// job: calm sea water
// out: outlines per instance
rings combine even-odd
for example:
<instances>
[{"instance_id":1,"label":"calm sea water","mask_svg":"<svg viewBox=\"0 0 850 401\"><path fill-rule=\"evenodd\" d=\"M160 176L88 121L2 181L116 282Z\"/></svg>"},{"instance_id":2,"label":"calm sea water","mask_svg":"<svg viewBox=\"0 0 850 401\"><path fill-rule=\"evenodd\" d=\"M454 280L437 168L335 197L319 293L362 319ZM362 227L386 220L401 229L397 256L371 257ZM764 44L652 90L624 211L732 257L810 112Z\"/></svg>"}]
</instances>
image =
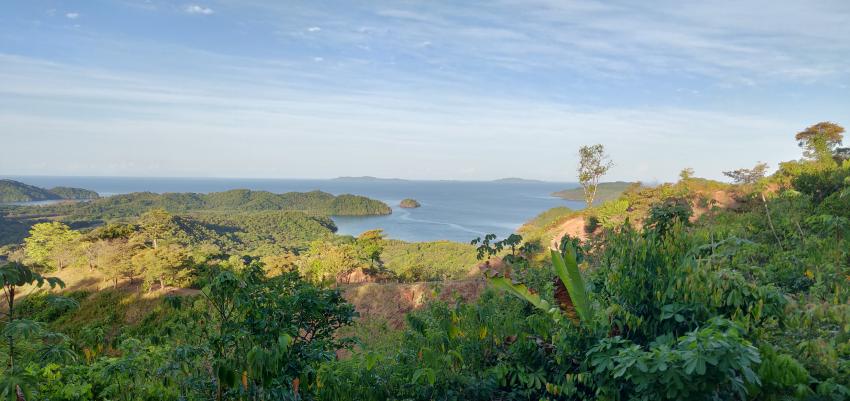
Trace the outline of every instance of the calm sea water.
<instances>
[{"instance_id":1,"label":"calm sea water","mask_svg":"<svg viewBox=\"0 0 850 401\"><path fill-rule=\"evenodd\" d=\"M293 191L322 190L336 195L346 193L362 195L383 201L393 208L393 214L386 216L362 217L334 217L340 233L356 235L366 230L380 228L391 238L412 241L448 240L465 242L488 233L493 233L503 237L513 232L521 225L541 212L556 206L565 206L575 209L583 207L582 202L572 202L549 196L552 192L577 186L570 183L522 183L443 181L371 181L268 179L184 178L66 177L40 177L3 177L42 187L67 186L93 190L105 196L132 192L147 191L159 193L168 192L193 192L204 193L238 189L264 190L279 193ZM403 198L414 198L423 206L416 209L403 209L397 206Z\"/></svg>"}]
</instances>

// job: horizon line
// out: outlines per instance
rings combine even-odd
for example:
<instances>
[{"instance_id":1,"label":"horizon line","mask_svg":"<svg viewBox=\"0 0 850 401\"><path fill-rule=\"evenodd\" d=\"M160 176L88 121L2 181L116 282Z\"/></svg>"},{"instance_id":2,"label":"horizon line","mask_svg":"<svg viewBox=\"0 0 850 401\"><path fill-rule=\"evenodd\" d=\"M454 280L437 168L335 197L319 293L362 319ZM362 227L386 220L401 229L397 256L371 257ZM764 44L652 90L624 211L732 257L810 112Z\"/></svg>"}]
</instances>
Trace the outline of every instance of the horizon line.
<instances>
[{"instance_id":1,"label":"horizon line","mask_svg":"<svg viewBox=\"0 0 850 401\"><path fill-rule=\"evenodd\" d=\"M320 178L316 177L255 177L233 176L150 176L134 175L130 176L120 175L62 175L40 174L1 174L0 179L29 178L29 177L48 178L104 178L127 179L183 179L232 180L236 179L249 180L299 180L306 181L310 180L323 181L345 180L380 181L408 181L431 182L444 182L448 181L461 182L493 182L507 180L518 180L542 183L567 184L578 184L578 181L556 181L532 178L512 177L503 177L491 179L451 179L433 178L429 179L367 176L347 176L325 177ZM638 181L626 180L603 181L606 182L658 182L658 180L650 181L636 180Z\"/></svg>"}]
</instances>

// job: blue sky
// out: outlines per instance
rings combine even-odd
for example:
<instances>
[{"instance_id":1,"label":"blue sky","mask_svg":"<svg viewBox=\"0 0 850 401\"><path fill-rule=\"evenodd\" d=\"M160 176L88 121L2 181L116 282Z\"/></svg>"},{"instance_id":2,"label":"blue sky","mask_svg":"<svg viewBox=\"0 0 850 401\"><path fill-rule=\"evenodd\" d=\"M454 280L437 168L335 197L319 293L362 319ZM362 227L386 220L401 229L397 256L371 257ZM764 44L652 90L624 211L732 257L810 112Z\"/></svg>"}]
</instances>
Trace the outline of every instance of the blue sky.
<instances>
[{"instance_id":1,"label":"blue sky","mask_svg":"<svg viewBox=\"0 0 850 401\"><path fill-rule=\"evenodd\" d=\"M490 179L508 176L573 181L579 145L604 143L616 164L609 179L670 180L684 167L693 167L699 176L719 178L722 171L766 161L772 165L800 156L793 133L825 119L850 126L850 1L621 2L532 0L474 1L206 1L112 0L63 1L7 0L0 7L0 175L44 175L183 176L313 178L358 175L423 179Z\"/></svg>"}]
</instances>

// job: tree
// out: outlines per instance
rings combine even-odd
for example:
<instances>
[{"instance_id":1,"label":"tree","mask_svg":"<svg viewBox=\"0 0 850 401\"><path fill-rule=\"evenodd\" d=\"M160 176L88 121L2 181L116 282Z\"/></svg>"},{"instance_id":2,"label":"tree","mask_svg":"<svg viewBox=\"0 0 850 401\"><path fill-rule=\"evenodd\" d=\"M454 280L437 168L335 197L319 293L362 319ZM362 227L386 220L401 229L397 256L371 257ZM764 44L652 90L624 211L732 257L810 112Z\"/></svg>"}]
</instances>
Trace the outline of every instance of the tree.
<instances>
[{"instance_id":1,"label":"tree","mask_svg":"<svg viewBox=\"0 0 850 401\"><path fill-rule=\"evenodd\" d=\"M80 237L80 233L71 229L65 224L58 222L43 223L35 224L30 231L30 236L25 239L25 253L27 257L32 263L52 269L61 269L71 262L75 255L73 246Z\"/></svg>"},{"instance_id":2,"label":"tree","mask_svg":"<svg viewBox=\"0 0 850 401\"><path fill-rule=\"evenodd\" d=\"M652 229L657 233L661 235L665 235L677 224L688 225L690 217L694 214L689 201L683 198L669 198L664 201L652 205L648 214L644 222L644 226Z\"/></svg>"},{"instance_id":3,"label":"tree","mask_svg":"<svg viewBox=\"0 0 850 401\"><path fill-rule=\"evenodd\" d=\"M376 229L364 232L359 235L356 242L365 256L365 259L369 260L371 268L381 267L381 254L384 248L384 240L385 236L382 229Z\"/></svg>"},{"instance_id":4,"label":"tree","mask_svg":"<svg viewBox=\"0 0 850 401\"><path fill-rule=\"evenodd\" d=\"M176 228L172 215L163 209L153 209L141 215L138 223L141 230L139 234L141 239L145 242L151 244L154 249L158 248L158 244L159 240L169 238Z\"/></svg>"},{"instance_id":5,"label":"tree","mask_svg":"<svg viewBox=\"0 0 850 401\"><path fill-rule=\"evenodd\" d=\"M695 173L694 169L689 167L682 170L679 175L681 181L687 181L693 177Z\"/></svg>"},{"instance_id":6,"label":"tree","mask_svg":"<svg viewBox=\"0 0 850 401\"><path fill-rule=\"evenodd\" d=\"M726 171L722 173L732 179L735 183L740 184L751 185L756 183L765 177L766 171L769 168L767 163L760 162L750 169L743 168L731 171Z\"/></svg>"},{"instance_id":7,"label":"tree","mask_svg":"<svg viewBox=\"0 0 850 401\"><path fill-rule=\"evenodd\" d=\"M95 265L104 275L106 279L112 281L113 287L117 287L120 278L128 278L132 281L136 271L131 261L130 256L133 250L126 240L119 239L117 240L100 240L92 244L92 248L95 254Z\"/></svg>"},{"instance_id":8,"label":"tree","mask_svg":"<svg viewBox=\"0 0 850 401\"><path fill-rule=\"evenodd\" d=\"M290 271L297 270L298 260L298 255L289 251L283 251L283 252L270 255L261 256L261 261L266 269L267 273L282 274Z\"/></svg>"},{"instance_id":9,"label":"tree","mask_svg":"<svg viewBox=\"0 0 850 401\"><path fill-rule=\"evenodd\" d=\"M166 283L174 284L178 283L188 275L189 271L188 267L189 259L185 249L175 245L171 245L150 249L145 249L136 254L132 259L132 264L137 272L141 274L145 281L146 287L151 288L154 282L158 282L161 289L165 288Z\"/></svg>"},{"instance_id":10,"label":"tree","mask_svg":"<svg viewBox=\"0 0 850 401\"><path fill-rule=\"evenodd\" d=\"M352 273L358 269L370 267L360 256L360 252L354 244L343 244L337 245L323 241L314 241L310 245L305 262L302 267L305 276L315 282L335 281L337 282L342 281L348 277Z\"/></svg>"},{"instance_id":11,"label":"tree","mask_svg":"<svg viewBox=\"0 0 850 401\"><path fill-rule=\"evenodd\" d=\"M843 137L845 130L842 126L829 122L821 122L811 126L796 134L795 138L798 142L798 145L804 149L804 156L813 160L824 161L832 159L834 150L842 143Z\"/></svg>"},{"instance_id":12,"label":"tree","mask_svg":"<svg viewBox=\"0 0 850 401\"><path fill-rule=\"evenodd\" d=\"M837 164L838 163L842 163L846 161L850 160L850 147L843 147L839 148L834 149L834 158Z\"/></svg>"},{"instance_id":13,"label":"tree","mask_svg":"<svg viewBox=\"0 0 850 401\"><path fill-rule=\"evenodd\" d=\"M605 152L604 146L599 144L588 146L582 146L579 150L580 159L578 169L577 168L579 182L583 188L587 207L591 207L596 195L600 178L606 174L611 167L613 167L613 163Z\"/></svg>"},{"instance_id":14,"label":"tree","mask_svg":"<svg viewBox=\"0 0 850 401\"><path fill-rule=\"evenodd\" d=\"M739 169L731 171L723 172L723 174L733 179L735 183L747 185L754 185L764 178L768 165L762 162L758 162L752 169ZM782 246L781 240L777 234L763 189L758 191L764 206L767 219L770 228L773 235L780 247Z\"/></svg>"},{"instance_id":15,"label":"tree","mask_svg":"<svg viewBox=\"0 0 850 401\"><path fill-rule=\"evenodd\" d=\"M264 267L252 260L248 265L237 271L213 268L208 283L201 292L207 306L195 320L203 322L198 329L205 331L203 338L208 338L204 358L204 371L213 373L215 393L199 399L243 399L246 392L250 395L265 394L270 396L249 399L312 399L300 393L315 390L315 372L319 364L335 359L337 350L349 348L353 339L336 335L338 329L351 325L356 314L353 306L347 303L338 290L325 289L314 286L301 279L297 271L289 271L273 277L266 276Z\"/></svg>"},{"instance_id":16,"label":"tree","mask_svg":"<svg viewBox=\"0 0 850 401\"><path fill-rule=\"evenodd\" d=\"M81 241L77 248L78 253L81 254L82 258L89 269L89 271L93 271L97 265L97 255L96 242L85 241Z\"/></svg>"}]
</instances>

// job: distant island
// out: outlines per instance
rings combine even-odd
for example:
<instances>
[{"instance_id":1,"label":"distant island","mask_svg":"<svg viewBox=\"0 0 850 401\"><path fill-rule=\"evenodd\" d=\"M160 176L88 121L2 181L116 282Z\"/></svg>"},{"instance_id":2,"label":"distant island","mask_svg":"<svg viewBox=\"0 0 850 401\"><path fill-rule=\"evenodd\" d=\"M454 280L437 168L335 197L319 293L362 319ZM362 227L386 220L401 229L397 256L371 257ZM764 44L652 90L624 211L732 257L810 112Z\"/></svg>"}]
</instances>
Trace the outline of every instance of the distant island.
<instances>
[{"instance_id":1,"label":"distant island","mask_svg":"<svg viewBox=\"0 0 850 401\"><path fill-rule=\"evenodd\" d=\"M384 178L369 176L342 176L333 179L334 181L357 182L378 182L376 181L385 182L405 182L409 180L397 178Z\"/></svg>"},{"instance_id":2,"label":"distant island","mask_svg":"<svg viewBox=\"0 0 850 401\"><path fill-rule=\"evenodd\" d=\"M50 189L46 189L30 185L15 180L2 179L0 182L0 203L25 202L56 200L88 200L101 198L97 192L79 188L63 187L55 187Z\"/></svg>"},{"instance_id":3,"label":"distant island","mask_svg":"<svg viewBox=\"0 0 850 401\"><path fill-rule=\"evenodd\" d=\"M519 178L517 177L509 177L505 178L502 178L494 180L491 182L502 183L545 183L545 181L539 180Z\"/></svg>"},{"instance_id":4,"label":"distant island","mask_svg":"<svg viewBox=\"0 0 850 401\"><path fill-rule=\"evenodd\" d=\"M417 208L421 207L421 204L417 201L413 199L409 198L405 199L400 202L400 207L405 208Z\"/></svg>"},{"instance_id":5,"label":"distant island","mask_svg":"<svg viewBox=\"0 0 850 401\"><path fill-rule=\"evenodd\" d=\"M638 183L627 182L621 181L612 182L600 183L598 187L595 203L609 200L617 198L630 187L634 185L641 185ZM571 201L584 201L584 190L580 187L567 189L553 193L551 195L557 197Z\"/></svg>"}]
</instances>

